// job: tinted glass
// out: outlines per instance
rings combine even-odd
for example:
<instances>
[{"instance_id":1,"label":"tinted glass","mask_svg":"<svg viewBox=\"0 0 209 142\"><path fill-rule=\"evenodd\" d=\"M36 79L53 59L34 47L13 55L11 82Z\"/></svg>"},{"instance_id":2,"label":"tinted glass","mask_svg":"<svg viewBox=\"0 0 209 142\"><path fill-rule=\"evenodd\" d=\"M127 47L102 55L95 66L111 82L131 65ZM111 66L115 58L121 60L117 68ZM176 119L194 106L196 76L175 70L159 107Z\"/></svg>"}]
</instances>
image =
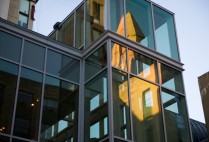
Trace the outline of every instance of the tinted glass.
<instances>
[{"instance_id":1,"label":"tinted glass","mask_svg":"<svg viewBox=\"0 0 209 142\"><path fill-rule=\"evenodd\" d=\"M113 69L112 76L112 88L113 104L114 130L114 135L125 139L129 139L131 138L130 129L130 113L128 89L128 81L127 74L117 70Z\"/></svg>"},{"instance_id":2,"label":"tinted glass","mask_svg":"<svg viewBox=\"0 0 209 142\"><path fill-rule=\"evenodd\" d=\"M123 35L124 37L125 33L125 28L124 24L125 26L124 19L124 4L123 0L111 0L110 3L110 14L111 12L110 16L112 17L110 17L111 23L110 21L111 25L111 30L117 33L118 34Z\"/></svg>"},{"instance_id":3,"label":"tinted glass","mask_svg":"<svg viewBox=\"0 0 209 142\"><path fill-rule=\"evenodd\" d=\"M134 138L135 142L162 142L164 141L163 130L163 125L161 117L162 116L161 111L159 95L159 87L157 86L142 80L135 77L131 77L130 80L130 86L132 111L133 127Z\"/></svg>"},{"instance_id":4,"label":"tinted glass","mask_svg":"<svg viewBox=\"0 0 209 142\"><path fill-rule=\"evenodd\" d=\"M5 133L9 134L11 129L12 117L15 96L17 80L18 68L19 67L15 65L4 61L2 60L0 60L0 133Z\"/></svg>"},{"instance_id":5,"label":"tinted glass","mask_svg":"<svg viewBox=\"0 0 209 142\"><path fill-rule=\"evenodd\" d=\"M154 82L157 82L156 65L156 61L153 60L147 57L137 53L131 50L129 50L128 53L129 70L132 73L138 76Z\"/></svg>"},{"instance_id":6,"label":"tinted glass","mask_svg":"<svg viewBox=\"0 0 209 142\"><path fill-rule=\"evenodd\" d=\"M143 0L126 0L126 36L130 39L139 43L147 47L154 49L154 45L153 30L151 14L151 7L150 3Z\"/></svg>"},{"instance_id":7,"label":"tinted glass","mask_svg":"<svg viewBox=\"0 0 209 142\"><path fill-rule=\"evenodd\" d=\"M126 71L127 69L127 63L126 52L126 48L118 44L114 43L112 43L112 62L111 60L112 66L113 66L115 67Z\"/></svg>"},{"instance_id":8,"label":"tinted glass","mask_svg":"<svg viewBox=\"0 0 209 142\"><path fill-rule=\"evenodd\" d=\"M93 42L95 40L104 32L105 28L106 16L105 5L105 0L101 0L97 1L93 0L86 0L86 46L87 46Z\"/></svg>"},{"instance_id":9,"label":"tinted glass","mask_svg":"<svg viewBox=\"0 0 209 142\"><path fill-rule=\"evenodd\" d=\"M24 47L23 58L23 62L22 60L23 64L24 64L31 67L41 70L43 70L44 64L45 50L46 49L42 47L33 43L26 41Z\"/></svg>"},{"instance_id":10,"label":"tinted glass","mask_svg":"<svg viewBox=\"0 0 209 142\"><path fill-rule=\"evenodd\" d=\"M108 135L108 114L107 95L108 97L107 90L107 73L108 72L104 71L92 80L85 85L85 93L84 91L85 97L85 133L84 131L85 137L85 141L87 142L91 141L92 142L98 141L102 139L106 136Z\"/></svg>"},{"instance_id":11,"label":"tinted glass","mask_svg":"<svg viewBox=\"0 0 209 142\"><path fill-rule=\"evenodd\" d=\"M107 65L107 51L106 44L104 45L98 50L88 57L85 61L85 79L87 80L97 73Z\"/></svg>"},{"instance_id":12,"label":"tinted glass","mask_svg":"<svg viewBox=\"0 0 209 142\"><path fill-rule=\"evenodd\" d=\"M3 142L9 142L9 138L8 137L0 136L0 141Z\"/></svg>"},{"instance_id":13,"label":"tinted glass","mask_svg":"<svg viewBox=\"0 0 209 142\"><path fill-rule=\"evenodd\" d=\"M21 39L11 35L4 32L0 31L0 56L1 56L5 58L7 58L14 61L19 62L20 58L21 48L22 41Z\"/></svg>"},{"instance_id":14,"label":"tinted glass","mask_svg":"<svg viewBox=\"0 0 209 142\"><path fill-rule=\"evenodd\" d=\"M48 50L47 59L47 63L46 70L47 72L52 74L63 78L68 79L75 82L79 82L80 63L78 60L72 58L61 54L50 50Z\"/></svg>"},{"instance_id":15,"label":"tinted glass","mask_svg":"<svg viewBox=\"0 0 209 142\"><path fill-rule=\"evenodd\" d=\"M58 41L59 41L70 46L74 46L74 14L73 14L65 21L64 22L61 26L61 27L58 32Z\"/></svg>"},{"instance_id":16,"label":"tinted glass","mask_svg":"<svg viewBox=\"0 0 209 142\"><path fill-rule=\"evenodd\" d=\"M173 92L169 91L165 89L162 89L162 99L164 111L166 128L167 134L167 138L169 142L191 142L189 132L188 119L186 106L185 97L179 95Z\"/></svg>"},{"instance_id":17,"label":"tinted glass","mask_svg":"<svg viewBox=\"0 0 209 142\"><path fill-rule=\"evenodd\" d=\"M162 85L163 86L168 88L179 92L184 93L184 89L183 85L182 74L181 72L170 67L162 64L159 64L161 76L161 78L160 82Z\"/></svg>"},{"instance_id":18,"label":"tinted glass","mask_svg":"<svg viewBox=\"0 0 209 142\"><path fill-rule=\"evenodd\" d=\"M82 5L76 12L76 43L75 43L77 48L78 48L83 45L84 39L84 5Z\"/></svg>"},{"instance_id":19,"label":"tinted glass","mask_svg":"<svg viewBox=\"0 0 209 142\"><path fill-rule=\"evenodd\" d=\"M178 49L177 48L176 37L174 25L173 15L155 6L153 7L154 15L155 27L156 45L157 51L169 57L170 57L175 60L179 61Z\"/></svg>"},{"instance_id":20,"label":"tinted glass","mask_svg":"<svg viewBox=\"0 0 209 142\"><path fill-rule=\"evenodd\" d=\"M27 142L27 141L16 139L12 139L12 142Z\"/></svg>"},{"instance_id":21,"label":"tinted glass","mask_svg":"<svg viewBox=\"0 0 209 142\"><path fill-rule=\"evenodd\" d=\"M25 13L23 14L28 14L29 12L29 1L27 0L20 0L20 12Z\"/></svg>"},{"instance_id":22,"label":"tinted glass","mask_svg":"<svg viewBox=\"0 0 209 142\"><path fill-rule=\"evenodd\" d=\"M41 136L41 142L55 141L60 142L64 141L75 142L77 141L77 136L78 104L78 94L79 94L78 90L78 86L49 76L46 76L45 85L45 89L43 107L42 121ZM73 139L73 141L69 140Z\"/></svg>"},{"instance_id":23,"label":"tinted glass","mask_svg":"<svg viewBox=\"0 0 209 142\"><path fill-rule=\"evenodd\" d=\"M42 89L42 74L36 72L25 68L22 68L21 73L20 83L19 87L18 96L17 102L15 119L14 130L14 135L30 139L37 140L38 137L39 121L40 106Z\"/></svg>"}]
</instances>

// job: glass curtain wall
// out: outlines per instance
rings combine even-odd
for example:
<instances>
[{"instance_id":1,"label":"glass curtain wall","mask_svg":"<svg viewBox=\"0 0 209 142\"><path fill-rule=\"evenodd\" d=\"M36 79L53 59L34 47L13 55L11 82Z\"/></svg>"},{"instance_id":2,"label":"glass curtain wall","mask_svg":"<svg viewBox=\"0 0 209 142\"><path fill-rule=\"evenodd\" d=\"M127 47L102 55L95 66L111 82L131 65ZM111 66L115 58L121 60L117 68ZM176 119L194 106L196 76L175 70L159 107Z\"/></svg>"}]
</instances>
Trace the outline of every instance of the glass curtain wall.
<instances>
[{"instance_id":1,"label":"glass curtain wall","mask_svg":"<svg viewBox=\"0 0 209 142\"><path fill-rule=\"evenodd\" d=\"M77 48L81 47L84 43L84 4L80 6L76 12L76 23L75 27L76 25L75 33L76 35L75 40L75 44L76 48Z\"/></svg>"},{"instance_id":2,"label":"glass curtain wall","mask_svg":"<svg viewBox=\"0 0 209 142\"><path fill-rule=\"evenodd\" d=\"M85 101L84 108L84 113L85 119L84 117L85 123L84 121L85 129L84 127L85 142L87 142L92 141L90 142L98 141L104 138L109 134L108 127L108 100L107 102L108 95L107 84L108 80L107 76L107 72L105 68L107 68L107 49L106 44L105 44L100 47L100 48L85 59L85 79L87 82L85 83L84 96Z\"/></svg>"},{"instance_id":3,"label":"glass curtain wall","mask_svg":"<svg viewBox=\"0 0 209 142\"><path fill-rule=\"evenodd\" d=\"M154 49L154 44L153 29L152 24L151 9L151 5L149 2L137 0L126 0L126 12L125 16L126 20L126 37L145 46L146 47L153 49Z\"/></svg>"},{"instance_id":4,"label":"glass curtain wall","mask_svg":"<svg viewBox=\"0 0 209 142\"><path fill-rule=\"evenodd\" d=\"M179 57L178 52L177 43L175 30L174 23L173 15L161 9L156 6L153 6L155 29L156 43L156 47L157 51L177 61L179 61Z\"/></svg>"}]
</instances>

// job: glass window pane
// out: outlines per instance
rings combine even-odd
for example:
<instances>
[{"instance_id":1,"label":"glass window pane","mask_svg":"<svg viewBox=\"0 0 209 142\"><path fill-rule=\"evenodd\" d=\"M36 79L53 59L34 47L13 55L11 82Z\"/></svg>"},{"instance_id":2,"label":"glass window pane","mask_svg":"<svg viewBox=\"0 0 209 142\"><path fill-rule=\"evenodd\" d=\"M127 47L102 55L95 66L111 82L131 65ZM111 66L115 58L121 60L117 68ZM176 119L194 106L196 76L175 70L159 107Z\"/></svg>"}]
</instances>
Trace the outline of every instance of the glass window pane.
<instances>
[{"instance_id":1,"label":"glass window pane","mask_svg":"<svg viewBox=\"0 0 209 142\"><path fill-rule=\"evenodd\" d=\"M179 95L173 92L169 91L165 89L162 89L162 97L165 119L166 128L167 132L167 137L168 141L175 142L179 141L184 142L189 142L191 141L190 138L188 122L188 119L186 106L185 97Z\"/></svg>"},{"instance_id":2,"label":"glass window pane","mask_svg":"<svg viewBox=\"0 0 209 142\"><path fill-rule=\"evenodd\" d=\"M155 6L153 7L154 15L155 27L156 45L157 51L169 57L170 57L175 60L179 61L178 48L177 50L176 36L175 32L173 15Z\"/></svg>"},{"instance_id":3,"label":"glass window pane","mask_svg":"<svg viewBox=\"0 0 209 142\"><path fill-rule=\"evenodd\" d=\"M44 64L45 50L46 49L42 47L33 43L26 41L24 46L23 59L23 64L27 65L34 68L41 70L43 70Z\"/></svg>"},{"instance_id":4,"label":"glass window pane","mask_svg":"<svg viewBox=\"0 0 209 142\"><path fill-rule=\"evenodd\" d=\"M104 14L106 14L105 8L105 1L107 0L86 0L86 46L87 46L93 42L95 40L104 32L105 28L106 17L108 17Z\"/></svg>"},{"instance_id":5,"label":"glass window pane","mask_svg":"<svg viewBox=\"0 0 209 142\"><path fill-rule=\"evenodd\" d=\"M73 47L74 45L74 13L65 21L64 22L61 26L61 27L58 32L58 41L62 42L63 43Z\"/></svg>"},{"instance_id":6,"label":"glass window pane","mask_svg":"<svg viewBox=\"0 0 209 142\"><path fill-rule=\"evenodd\" d=\"M134 74L138 76L154 82L157 82L156 64L156 63L157 62L147 57L137 53L131 50L128 51L129 67L129 71Z\"/></svg>"},{"instance_id":7,"label":"glass window pane","mask_svg":"<svg viewBox=\"0 0 209 142\"><path fill-rule=\"evenodd\" d=\"M120 35L124 35L123 36L125 35L124 16L124 4L123 0L111 0L110 3L110 11L111 15L110 13L111 26L111 30L115 32Z\"/></svg>"},{"instance_id":8,"label":"glass window pane","mask_svg":"<svg viewBox=\"0 0 209 142\"><path fill-rule=\"evenodd\" d=\"M15 65L4 61L2 60L0 60L0 133L5 133L9 134L10 133L12 120L14 103L15 98L16 86L17 82L18 66Z\"/></svg>"},{"instance_id":9,"label":"glass window pane","mask_svg":"<svg viewBox=\"0 0 209 142\"><path fill-rule=\"evenodd\" d=\"M0 136L0 141L3 142L9 142L9 138L8 137Z\"/></svg>"},{"instance_id":10,"label":"glass window pane","mask_svg":"<svg viewBox=\"0 0 209 142\"><path fill-rule=\"evenodd\" d=\"M19 13L18 25L23 27L26 28L27 28L28 21L28 17L24 15L20 14Z\"/></svg>"},{"instance_id":11,"label":"glass window pane","mask_svg":"<svg viewBox=\"0 0 209 142\"><path fill-rule=\"evenodd\" d=\"M98 141L104 138L104 137L108 135L108 114L107 95L107 73L108 72L104 71L92 80L85 85L85 131L85 140L86 142L89 141L93 142Z\"/></svg>"},{"instance_id":12,"label":"glass window pane","mask_svg":"<svg viewBox=\"0 0 209 142\"><path fill-rule=\"evenodd\" d=\"M20 12L25 13L23 14L28 14L29 12L29 1L27 0L20 0Z\"/></svg>"},{"instance_id":13,"label":"glass window pane","mask_svg":"<svg viewBox=\"0 0 209 142\"><path fill-rule=\"evenodd\" d=\"M7 58L14 61L19 62L20 58L21 49L22 43L22 39L16 37L1 31L0 32L0 56L5 57L3 58Z\"/></svg>"},{"instance_id":14,"label":"glass window pane","mask_svg":"<svg viewBox=\"0 0 209 142\"><path fill-rule=\"evenodd\" d=\"M113 69L112 76L112 87L113 105L114 123L114 135L121 137L125 139L131 139L130 128L130 109L129 105L128 88L128 81L127 74L122 72L115 69Z\"/></svg>"},{"instance_id":15,"label":"glass window pane","mask_svg":"<svg viewBox=\"0 0 209 142\"><path fill-rule=\"evenodd\" d=\"M79 82L80 68L80 64L79 60L74 59L72 58L58 53L50 50L48 50L47 60L47 64L46 69L47 72L52 74L63 78L68 79L75 82Z\"/></svg>"},{"instance_id":16,"label":"glass window pane","mask_svg":"<svg viewBox=\"0 0 209 142\"><path fill-rule=\"evenodd\" d=\"M128 38L141 44L149 48L154 49L154 41L153 30L151 12L151 7L150 3L143 0L126 0L126 34Z\"/></svg>"},{"instance_id":17,"label":"glass window pane","mask_svg":"<svg viewBox=\"0 0 209 142\"><path fill-rule=\"evenodd\" d=\"M118 44L114 43L112 43L112 59L111 63L112 61L112 66L113 66L115 67L126 71L127 69L127 65L126 52L126 48Z\"/></svg>"},{"instance_id":18,"label":"glass window pane","mask_svg":"<svg viewBox=\"0 0 209 142\"><path fill-rule=\"evenodd\" d=\"M77 138L77 134L78 112L78 98L79 90L78 86L58 79L48 76L46 76L45 85L45 89L43 107L42 121L41 138L41 142L55 141L59 142L69 140L73 138L76 142Z\"/></svg>"},{"instance_id":19,"label":"glass window pane","mask_svg":"<svg viewBox=\"0 0 209 142\"><path fill-rule=\"evenodd\" d=\"M182 74L181 72L170 67L162 64L159 64L161 76L161 78L160 82L162 85L163 86L168 88L179 92L184 93L184 89L183 84Z\"/></svg>"},{"instance_id":20,"label":"glass window pane","mask_svg":"<svg viewBox=\"0 0 209 142\"><path fill-rule=\"evenodd\" d=\"M130 86L132 110L133 127L134 137L135 142L162 142L164 141L162 117L159 95L159 87L157 86L142 80L135 77L131 77L130 80Z\"/></svg>"},{"instance_id":21,"label":"glass window pane","mask_svg":"<svg viewBox=\"0 0 209 142\"><path fill-rule=\"evenodd\" d=\"M82 5L76 12L76 47L78 48L83 45L84 39L84 5Z\"/></svg>"},{"instance_id":22,"label":"glass window pane","mask_svg":"<svg viewBox=\"0 0 209 142\"><path fill-rule=\"evenodd\" d=\"M104 45L99 49L91 55L85 60L85 80L87 80L97 73L107 65L107 51L106 44Z\"/></svg>"},{"instance_id":23,"label":"glass window pane","mask_svg":"<svg viewBox=\"0 0 209 142\"><path fill-rule=\"evenodd\" d=\"M42 74L36 72L25 68L22 68L20 81L18 95L16 110L15 120L14 129L14 135L30 139L37 140L38 137L39 121L40 106L42 89Z\"/></svg>"},{"instance_id":24,"label":"glass window pane","mask_svg":"<svg viewBox=\"0 0 209 142\"><path fill-rule=\"evenodd\" d=\"M27 142L27 141L16 139L12 139L12 142Z\"/></svg>"}]
</instances>

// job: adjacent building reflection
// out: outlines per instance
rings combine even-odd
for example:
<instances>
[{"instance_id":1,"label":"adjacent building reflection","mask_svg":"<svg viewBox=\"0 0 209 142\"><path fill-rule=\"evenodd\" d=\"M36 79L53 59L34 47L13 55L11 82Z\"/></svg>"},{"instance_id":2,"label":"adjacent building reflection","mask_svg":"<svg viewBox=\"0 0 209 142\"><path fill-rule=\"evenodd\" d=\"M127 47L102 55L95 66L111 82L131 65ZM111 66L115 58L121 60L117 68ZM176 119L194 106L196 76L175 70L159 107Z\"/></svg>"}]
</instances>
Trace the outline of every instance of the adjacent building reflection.
<instances>
[{"instance_id":1,"label":"adjacent building reflection","mask_svg":"<svg viewBox=\"0 0 209 142\"><path fill-rule=\"evenodd\" d=\"M91 142L98 141L108 135L108 114L107 95L108 97L107 90L107 73L108 72L104 71L90 81L85 85L85 108L84 106L85 112L84 110L85 116L85 127L84 131L85 137L85 142Z\"/></svg>"},{"instance_id":2,"label":"adjacent building reflection","mask_svg":"<svg viewBox=\"0 0 209 142\"><path fill-rule=\"evenodd\" d=\"M63 141L76 142L77 140L77 134L78 112L78 86L58 79L48 76L46 76L45 87L44 99L43 106L42 123L41 138L41 142L56 141Z\"/></svg>"}]
</instances>

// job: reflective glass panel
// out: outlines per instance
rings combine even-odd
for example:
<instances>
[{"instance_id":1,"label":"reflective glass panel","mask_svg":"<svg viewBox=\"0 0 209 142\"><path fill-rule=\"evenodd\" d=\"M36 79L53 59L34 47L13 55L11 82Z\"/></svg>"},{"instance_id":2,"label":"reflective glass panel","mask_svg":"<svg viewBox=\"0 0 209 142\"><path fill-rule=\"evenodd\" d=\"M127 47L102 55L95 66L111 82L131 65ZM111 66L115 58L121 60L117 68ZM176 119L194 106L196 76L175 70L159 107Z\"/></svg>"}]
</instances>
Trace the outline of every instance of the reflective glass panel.
<instances>
[{"instance_id":1,"label":"reflective glass panel","mask_svg":"<svg viewBox=\"0 0 209 142\"><path fill-rule=\"evenodd\" d=\"M164 141L163 130L163 125L161 116L162 116L160 104L159 93L159 87L135 77L131 77L130 80L130 86L132 110L133 127L134 137L134 141L137 142L162 142Z\"/></svg>"},{"instance_id":2,"label":"reflective glass panel","mask_svg":"<svg viewBox=\"0 0 209 142\"><path fill-rule=\"evenodd\" d=\"M26 65L40 70L43 70L45 59L44 61L45 53L45 48L42 47L33 43L26 41L24 47L23 58L22 63Z\"/></svg>"},{"instance_id":3,"label":"reflective glass panel","mask_svg":"<svg viewBox=\"0 0 209 142\"><path fill-rule=\"evenodd\" d=\"M63 78L68 79L75 82L79 82L80 68L80 64L79 60L77 60L67 56L61 54L50 50L48 50L47 58L47 62L46 69L47 72L52 74Z\"/></svg>"},{"instance_id":4,"label":"reflective glass panel","mask_svg":"<svg viewBox=\"0 0 209 142\"><path fill-rule=\"evenodd\" d=\"M3 142L9 142L9 138L8 137L0 136L0 141Z\"/></svg>"},{"instance_id":5,"label":"reflective glass panel","mask_svg":"<svg viewBox=\"0 0 209 142\"><path fill-rule=\"evenodd\" d=\"M97 73L107 65L107 51L106 44L103 45L103 46L91 55L85 60L85 80L87 80Z\"/></svg>"},{"instance_id":6,"label":"reflective glass panel","mask_svg":"<svg viewBox=\"0 0 209 142\"><path fill-rule=\"evenodd\" d=\"M84 91L85 97L85 108L84 106L85 112L85 123L84 121L85 127L85 133L84 131L85 137L85 142L93 142L98 141L102 139L106 136L108 135L108 116L107 91L107 72L105 71L103 72L97 76L92 80L85 85L85 93Z\"/></svg>"},{"instance_id":7,"label":"reflective glass panel","mask_svg":"<svg viewBox=\"0 0 209 142\"><path fill-rule=\"evenodd\" d=\"M112 88L113 104L113 108L114 126L114 135L126 139L131 139L130 128L130 113L128 89L128 81L127 74L122 72L115 69L113 69L112 76Z\"/></svg>"},{"instance_id":8,"label":"reflective glass panel","mask_svg":"<svg viewBox=\"0 0 209 142\"><path fill-rule=\"evenodd\" d=\"M179 92L184 93L184 89L183 84L182 74L181 72L170 67L162 64L159 64L160 70L160 74L161 72L160 76L161 76L160 82L162 85L163 86L168 88Z\"/></svg>"},{"instance_id":9,"label":"reflective glass panel","mask_svg":"<svg viewBox=\"0 0 209 142\"><path fill-rule=\"evenodd\" d=\"M25 14L29 14L29 1L27 0L20 0L20 12L21 12Z\"/></svg>"},{"instance_id":10,"label":"reflective glass panel","mask_svg":"<svg viewBox=\"0 0 209 142\"><path fill-rule=\"evenodd\" d=\"M75 140L71 142L77 142L77 136L78 104L78 98L79 90L78 86L58 79L48 76L46 76L45 83L45 89L43 107L42 121L41 136L41 142L55 141L59 142L66 141Z\"/></svg>"},{"instance_id":11,"label":"reflective glass panel","mask_svg":"<svg viewBox=\"0 0 209 142\"><path fill-rule=\"evenodd\" d=\"M126 71L127 69L127 63L126 52L126 48L118 44L114 43L112 43L112 59L111 63L113 67L114 66L115 67Z\"/></svg>"},{"instance_id":12,"label":"reflective glass panel","mask_svg":"<svg viewBox=\"0 0 209 142\"><path fill-rule=\"evenodd\" d=\"M14 130L14 135L30 139L37 140L38 137L39 123L40 106L42 89L42 74L39 73L22 67L21 71L21 75L19 87L18 96L17 102L15 119Z\"/></svg>"},{"instance_id":13,"label":"reflective glass panel","mask_svg":"<svg viewBox=\"0 0 209 142\"><path fill-rule=\"evenodd\" d=\"M110 12L111 28L112 31L116 32L116 33L124 36L125 34L125 28L124 24L125 26L124 17L124 1L122 0L110 0Z\"/></svg>"},{"instance_id":14,"label":"reflective glass panel","mask_svg":"<svg viewBox=\"0 0 209 142\"><path fill-rule=\"evenodd\" d=\"M157 82L156 64L156 63L157 62L147 57L137 53L131 50L129 50L128 53L129 70L132 73L138 76L154 82Z\"/></svg>"},{"instance_id":15,"label":"reflective glass panel","mask_svg":"<svg viewBox=\"0 0 209 142\"><path fill-rule=\"evenodd\" d=\"M162 99L164 111L166 128L167 134L167 138L169 142L189 142L191 141L190 138L188 122L187 108L186 107L185 97L179 95L173 92L169 91L165 89L162 89Z\"/></svg>"},{"instance_id":16,"label":"reflective glass panel","mask_svg":"<svg viewBox=\"0 0 209 142\"><path fill-rule=\"evenodd\" d=\"M21 49L22 43L22 39L16 37L1 31L0 32L0 56L5 57L3 58L7 58L14 61L19 62L20 58Z\"/></svg>"},{"instance_id":17,"label":"reflective glass panel","mask_svg":"<svg viewBox=\"0 0 209 142\"><path fill-rule=\"evenodd\" d=\"M84 39L84 5L82 5L76 12L76 39L75 43L76 41L75 45L76 44L75 46L78 48L83 45Z\"/></svg>"},{"instance_id":18,"label":"reflective glass panel","mask_svg":"<svg viewBox=\"0 0 209 142\"><path fill-rule=\"evenodd\" d=\"M26 28L27 28L28 20L28 16L22 15L24 14L19 14L18 25L23 27Z\"/></svg>"},{"instance_id":19,"label":"reflective glass panel","mask_svg":"<svg viewBox=\"0 0 209 142\"><path fill-rule=\"evenodd\" d=\"M73 47L74 45L74 13L68 18L67 19L67 20L62 23L61 27L58 32L58 41L62 42L63 43Z\"/></svg>"},{"instance_id":20,"label":"reflective glass panel","mask_svg":"<svg viewBox=\"0 0 209 142\"><path fill-rule=\"evenodd\" d=\"M126 35L128 38L141 44L152 49L154 49L154 41L153 30L151 12L151 7L150 3L143 0L126 0Z\"/></svg>"},{"instance_id":21,"label":"reflective glass panel","mask_svg":"<svg viewBox=\"0 0 209 142\"><path fill-rule=\"evenodd\" d=\"M157 51L169 57L170 57L175 60L179 61L178 48L177 50L176 36L175 32L173 15L155 6L153 7L155 26L155 31Z\"/></svg>"},{"instance_id":22,"label":"reflective glass panel","mask_svg":"<svg viewBox=\"0 0 209 142\"><path fill-rule=\"evenodd\" d=\"M15 98L16 86L17 82L18 66L15 65L2 60L0 60L0 133L5 133L9 134L10 133L12 120L14 103Z\"/></svg>"},{"instance_id":23,"label":"reflective glass panel","mask_svg":"<svg viewBox=\"0 0 209 142\"><path fill-rule=\"evenodd\" d=\"M93 42L96 39L104 32L105 28L105 24L107 16L105 9L106 11L105 1L107 0L86 0L86 40L86 46L87 46Z\"/></svg>"}]
</instances>

